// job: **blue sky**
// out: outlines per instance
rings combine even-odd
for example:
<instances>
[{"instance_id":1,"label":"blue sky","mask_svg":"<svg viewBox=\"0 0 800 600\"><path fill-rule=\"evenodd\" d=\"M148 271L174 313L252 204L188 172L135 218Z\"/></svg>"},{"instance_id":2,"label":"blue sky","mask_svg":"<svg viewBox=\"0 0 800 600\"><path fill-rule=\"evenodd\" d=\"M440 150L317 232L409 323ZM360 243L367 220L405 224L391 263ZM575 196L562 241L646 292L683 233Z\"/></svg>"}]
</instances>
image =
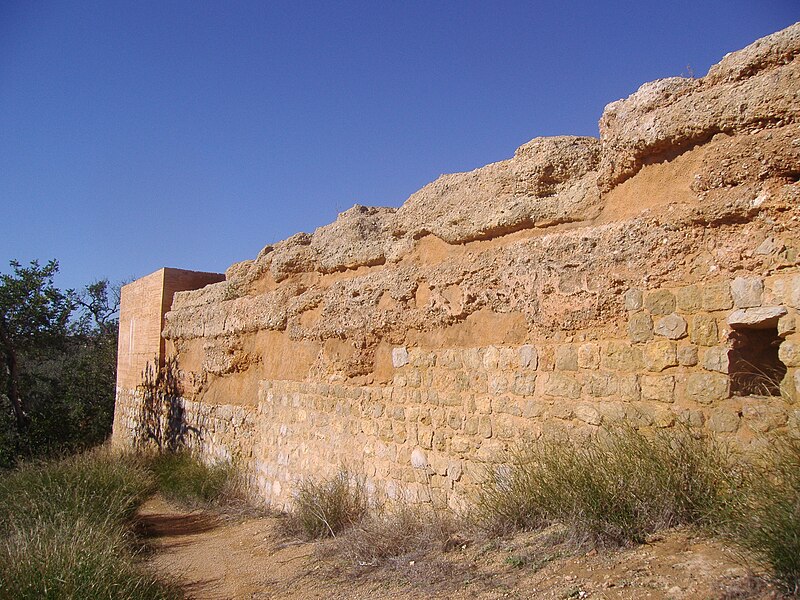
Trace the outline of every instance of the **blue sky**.
<instances>
[{"instance_id":1,"label":"blue sky","mask_svg":"<svg viewBox=\"0 0 800 600\"><path fill-rule=\"evenodd\" d=\"M645 81L683 74L701 76L726 53L800 20L797 0L658 2L475 2L378 2L116 1L0 0L0 271L7 272L9 259L57 258L61 264L60 286L79 287L103 276L115 281L142 276L163 266L218 271L239 260L253 258L264 245L330 222L353 204L398 206L412 193L442 173L468 170L511 156L516 147L537 136L566 134L597 135L597 122L605 104L632 93Z\"/></svg>"}]
</instances>

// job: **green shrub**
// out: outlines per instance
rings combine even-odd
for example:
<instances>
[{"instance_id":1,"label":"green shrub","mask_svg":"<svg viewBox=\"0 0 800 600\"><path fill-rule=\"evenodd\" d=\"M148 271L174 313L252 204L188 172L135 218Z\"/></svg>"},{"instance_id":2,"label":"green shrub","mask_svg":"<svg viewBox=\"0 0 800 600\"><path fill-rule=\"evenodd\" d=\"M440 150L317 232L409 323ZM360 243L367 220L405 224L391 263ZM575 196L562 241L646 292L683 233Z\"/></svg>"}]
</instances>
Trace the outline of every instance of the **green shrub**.
<instances>
[{"instance_id":1,"label":"green shrub","mask_svg":"<svg viewBox=\"0 0 800 600\"><path fill-rule=\"evenodd\" d=\"M159 491L168 499L192 506L205 505L220 501L233 494L235 483L235 473L232 465L228 463L220 463L212 465L205 464L187 452L166 452L155 455L152 459L151 467L155 475Z\"/></svg>"},{"instance_id":2,"label":"green shrub","mask_svg":"<svg viewBox=\"0 0 800 600\"><path fill-rule=\"evenodd\" d=\"M128 525L138 506L153 489L153 479L144 462L133 457L114 455L104 449L57 461L29 463L0 476L0 598L178 598L180 593L159 583L134 561L135 550Z\"/></svg>"},{"instance_id":3,"label":"green shrub","mask_svg":"<svg viewBox=\"0 0 800 600\"><path fill-rule=\"evenodd\" d=\"M505 533L517 529L537 529L556 522L564 524L577 539L588 539L597 544L617 545L643 541L649 533L680 524L709 522L720 505L728 502L731 473L725 456L714 443L687 430L648 436L630 427L603 432L583 447L565 440L545 439L521 445L513 451L507 464L489 471L476 501L475 514L483 527L495 533Z\"/></svg>"},{"instance_id":4,"label":"green shrub","mask_svg":"<svg viewBox=\"0 0 800 600\"><path fill-rule=\"evenodd\" d=\"M735 541L752 552L769 567L780 582L792 593L800 593L800 440L789 438L777 438L772 441L770 449L763 454L750 471L750 476L728 523L728 529Z\"/></svg>"},{"instance_id":5,"label":"green shrub","mask_svg":"<svg viewBox=\"0 0 800 600\"><path fill-rule=\"evenodd\" d=\"M363 480L350 474L345 468L331 478L319 480L308 478L302 481L297 488L293 509L287 521L287 527L311 539L329 537L333 537L362 520L367 511L368 502Z\"/></svg>"}]
</instances>

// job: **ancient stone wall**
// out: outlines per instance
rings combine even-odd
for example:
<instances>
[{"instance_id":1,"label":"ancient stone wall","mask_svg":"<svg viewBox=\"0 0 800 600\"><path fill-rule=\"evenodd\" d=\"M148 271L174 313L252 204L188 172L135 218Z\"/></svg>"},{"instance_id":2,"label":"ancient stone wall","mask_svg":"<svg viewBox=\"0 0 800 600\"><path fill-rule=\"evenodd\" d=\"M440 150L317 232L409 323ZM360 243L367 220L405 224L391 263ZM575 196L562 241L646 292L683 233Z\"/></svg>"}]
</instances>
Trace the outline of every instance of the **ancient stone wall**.
<instances>
[{"instance_id":1,"label":"ancient stone wall","mask_svg":"<svg viewBox=\"0 0 800 600\"><path fill-rule=\"evenodd\" d=\"M765 442L765 434L791 431L800 435L800 410L795 403L800 389L800 337L795 328L800 307L800 273L777 276L721 279L702 284L646 291L630 288L624 295L627 318L625 338L605 339L585 334L561 341L543 339L529 344L467 348L392 348L393 377L386 385L361 385L307 381L263 380L254 405L207 404L182 399L187 425L187 443L214 460L236 460L262 497L279 506L287 505L299 477L331 475L344 464L366 475L371 489L391 497L456 504L478 483L485 467L502 458L510 446L522 438L564 434L574 439L584 439L605 424L625 423L638 427L664 428L683 423L706 428L741 447ZM732 364L730 337L737 331L771 332L776 357L787 370L773 373L774 359L748 369ZM126 431L135 436L137 399L133 394L117 400ZM755 395L736 395L731 381L742 376L755 383Z\"/></svg>"},{"instance_id":2,"label":"ancient stone wall","mask_svg":"<svg viewBox=\"0 0 800 600\"><path fill-rule=\"evenodd\" d=\"M774 433L800 433L800 333L796 332L800 298L800 23L724 58L702 80L674 78L645 85L631 97L608 105L601 119L600 138L539 138L519 148L512 158L471 172L444 176L410 197L400 209L353 207L329 225L264 248L255 259L231 266L224 280L193 291L176 292L170 305L148 303L154 321L162 322L163 353L175 356L186 442L210 459L232 459L244 470L256 494L279 507L287 505L299 478L331 475L344 465L363 474L375 494L458 506L473 490L485 469L521 438L563 434L580 441L614 423L654 429L688 425L707 429L742 449L759 445ZM136 437L139 399L130 368L120 370L114 439L126 444ZM123 296L123 322L129 308Z\"/></svg>"}]
</instances>

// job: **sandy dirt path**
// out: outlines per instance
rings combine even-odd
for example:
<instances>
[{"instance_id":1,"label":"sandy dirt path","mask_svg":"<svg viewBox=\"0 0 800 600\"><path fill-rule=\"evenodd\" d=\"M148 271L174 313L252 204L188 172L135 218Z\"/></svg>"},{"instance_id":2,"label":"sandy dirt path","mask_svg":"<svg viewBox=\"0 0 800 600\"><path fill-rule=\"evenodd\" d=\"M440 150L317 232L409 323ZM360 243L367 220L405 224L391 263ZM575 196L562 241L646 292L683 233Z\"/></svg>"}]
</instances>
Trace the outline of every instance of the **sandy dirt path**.
<instances>
[{"instance_id":1,"label":"sandy dirt path","mask_svg":"<svg viewBox=\"0 0 800 600\"><path fill-rule=\"evenodd\" d=\"M648 544L619 552L590 552L579 555L543 558L542 549L533 535L525 534L489 545L476 543L462 552L452 552L396 562L382 568L358 567L333 558L320 559L317 544L287 539L280 533L277 517L249 517L236 521L219 517L211 512L180 509L155 496L140 511L142 530L155 550L147 560L163 579L181 584L188 597L198 600L279 599L387 599L396 600L438 598L498 600L506 598L560 600L572 598L682 600L732 600L777 598L775 590L751 578L740 556L719 542L710 541L688 531L674 531L655 538Z\"/></svg>"},{"instance_id":2,"label":"sandy dirt path","mask_svg":"<svg viewBox=\"0 0 800 600\"><path fill-rule=\"evenodd\" d=\"M155 550L149 561L150 565L167 580L178 582L191 598L213 600L271 598L277 595L276 583L280 582L284 588L308 568L311 552L309 545L287 544L276 539L276 518L248 518L241 521L228 521L208 511L190 511L175 507L158 496L149 500L141 509L140 516L144 533Z\"/></svg>"}]
</instances>

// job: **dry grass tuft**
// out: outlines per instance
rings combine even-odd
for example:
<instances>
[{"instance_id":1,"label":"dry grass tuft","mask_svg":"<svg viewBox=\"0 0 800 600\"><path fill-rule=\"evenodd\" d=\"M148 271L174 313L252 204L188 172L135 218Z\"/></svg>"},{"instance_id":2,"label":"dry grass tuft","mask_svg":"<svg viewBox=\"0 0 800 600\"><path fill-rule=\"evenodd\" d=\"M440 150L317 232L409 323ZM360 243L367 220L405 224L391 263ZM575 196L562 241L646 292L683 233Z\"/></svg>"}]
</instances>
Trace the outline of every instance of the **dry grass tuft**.
<instances>
[{"instance_id":1,"label":"dry grass tuft","mask_svg":"<svg viewBox=\"0 0 800 600\"><path fill-rule=\"evenodd\" d=\"M283 522L287 533L298 534L308 539L318 539L336 536L343 531L359 523L367 513L368 499L362 478L353 475L346 469L341 469L334 477L320 480L308 478L300 482L296 491L293 510Z\"/></svg>"}]
</instances>

